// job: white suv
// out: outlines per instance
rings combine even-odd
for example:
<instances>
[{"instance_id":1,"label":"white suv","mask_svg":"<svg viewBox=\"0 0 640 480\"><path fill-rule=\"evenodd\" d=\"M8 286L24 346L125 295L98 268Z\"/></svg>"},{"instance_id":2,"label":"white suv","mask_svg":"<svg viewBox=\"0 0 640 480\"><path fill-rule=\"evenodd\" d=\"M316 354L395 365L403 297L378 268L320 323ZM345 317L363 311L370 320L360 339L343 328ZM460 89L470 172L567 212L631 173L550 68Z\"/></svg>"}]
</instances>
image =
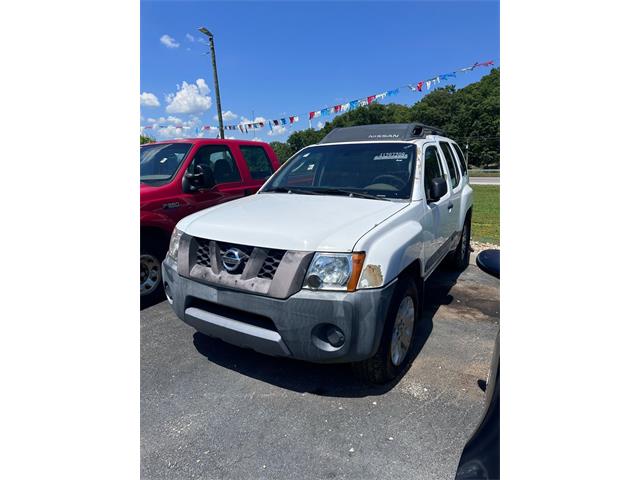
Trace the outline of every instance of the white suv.
<instances>
[{"instance_id":1,"label":"white suv","mask_svg":"<svg viewBox=\"0 0 640 480\"><path fill-rule=\"evenodd\" d=\"M179 318L204 334L264 353L316 362L352 362L367 381L382 383L390 380L405 368L422 302L424 281L445 258L458 270L468 266L473 192L469 185L467 170L460 148L440 130L420 124L382 124L334 129L319 143L300 150L277 171L255 195L202 210L178 222L163 267L164 291Z\"/></svg>"}]
</instances>

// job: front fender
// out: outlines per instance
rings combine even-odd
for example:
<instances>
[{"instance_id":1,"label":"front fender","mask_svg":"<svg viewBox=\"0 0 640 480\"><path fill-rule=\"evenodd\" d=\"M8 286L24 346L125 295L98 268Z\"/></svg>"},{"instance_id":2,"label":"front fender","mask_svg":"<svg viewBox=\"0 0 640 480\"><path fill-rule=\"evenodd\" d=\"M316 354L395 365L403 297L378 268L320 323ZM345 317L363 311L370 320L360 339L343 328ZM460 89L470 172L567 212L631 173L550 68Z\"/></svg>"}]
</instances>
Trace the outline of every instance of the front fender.
<instances>
[{"instance_id":1,"label":"front fender","mask_svg":"<svg viewBox=\"0 0 640 480\"><path fill-rule=\"evenodd\" d=\"M166 215L156 212L145 211L143 210L140 214L140 224L141 228L158 228L170 234L172 233L175 223L171 218Z\"/></svg>"},{"instance_id":2,"label":"front fender","mask_svg":"<svg viewBox=\"0 0 640 480\"><path fill-rule=\"evenodd\" d=\"M377 226L362 237L356 244L354 251L362 251L366 252L365 262L362 271L358 288L376 288L388 285L407 267L416 260L421 261L422 241L422 226L416 219L420 204L416 202L382 224Z\"/></svg>"}]
</instances>

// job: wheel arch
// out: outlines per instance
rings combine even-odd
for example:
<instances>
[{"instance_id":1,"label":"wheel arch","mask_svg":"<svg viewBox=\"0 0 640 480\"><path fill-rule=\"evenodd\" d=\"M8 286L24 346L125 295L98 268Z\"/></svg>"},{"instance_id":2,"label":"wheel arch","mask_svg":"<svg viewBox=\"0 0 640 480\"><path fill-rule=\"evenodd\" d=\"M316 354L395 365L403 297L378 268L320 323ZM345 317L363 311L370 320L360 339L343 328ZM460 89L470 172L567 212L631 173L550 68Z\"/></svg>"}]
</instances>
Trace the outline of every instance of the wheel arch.
<instances>
[{"instance_id":1,"label":"wheel arch","mask_svg":"<svg viewBox=\"0 0 640 480\"><path fill-rule=\"evenodd\" d=\"M151 242L156 243L160 245L165 248L168 248L170 237L171 235L165 230L159 227L145 225L147 226L141 226L140 231L140 240L141 246Z\"/></svg>"}]
</instances>

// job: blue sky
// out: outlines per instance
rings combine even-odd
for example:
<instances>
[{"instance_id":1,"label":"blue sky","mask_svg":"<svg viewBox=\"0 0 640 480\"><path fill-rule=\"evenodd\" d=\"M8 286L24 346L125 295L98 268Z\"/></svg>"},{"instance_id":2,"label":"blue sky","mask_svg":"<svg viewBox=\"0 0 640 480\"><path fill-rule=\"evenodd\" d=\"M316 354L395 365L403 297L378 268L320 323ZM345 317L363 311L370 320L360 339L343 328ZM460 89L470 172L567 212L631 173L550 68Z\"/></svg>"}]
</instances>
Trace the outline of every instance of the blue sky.
<instances>
[{"instance_id":1,"label":"blue sky","mask_svg":"<svg viewBox=\"0 0 640 480\"><path fill-rule=\"evenodd\" d=\"M141 6L141 126L154 125L151 135L160 139L182 136L195 136L196 128L206 125L216 125L212 70L205 38L197 29L204 25L214 34L223 110L226 122L232 124L255 118L273 119L298 114L301 122L272 131L267 127L254 133L226 132L227 136L283 141L295 130L309 128L308 112L332 106L423 80L492 58L499 66L499 3L491 1L405 2L269 1L201 2L143 1ZM482 68L446 81L460 87L479 79L490 70ZM412 104L425 95L401 87L400 94L390 99L397 103ZM174 125L183 125L191 128L179 130ZM312 127L318 128L318 120L312 120ZM205 136L215 136L213 130Z\"/></svg>"}]
</instances>

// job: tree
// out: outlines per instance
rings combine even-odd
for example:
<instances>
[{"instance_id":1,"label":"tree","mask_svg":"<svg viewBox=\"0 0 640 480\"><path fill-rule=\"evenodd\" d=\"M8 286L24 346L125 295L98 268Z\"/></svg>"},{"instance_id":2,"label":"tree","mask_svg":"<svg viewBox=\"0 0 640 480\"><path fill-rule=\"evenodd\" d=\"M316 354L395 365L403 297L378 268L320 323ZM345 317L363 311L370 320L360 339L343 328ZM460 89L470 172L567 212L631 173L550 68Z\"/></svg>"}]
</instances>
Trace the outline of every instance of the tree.
<instances>
[{"instance_id":1,"label":"tree","mask_svg":"<svg viewBox=\"0 0 640 480\"><path fill-rule=\"evenodd\" d=\"M149 136L145 136L141 134L140 137L140 144L143 145L141 144L151 143L156 141L155 139Z\"/></svg>"},{"instance_id":2,"label":"tree","mask_svg":"<svg viewBox=\"0 0 640 480\"><path fill-rule=\"evenodd\" d=\"M468 146L469 163L480 166L493 165L499 166L500 158L499 128L500 122L499 99L499 68L495 68L479 81L458 90L453 86L447 86L434 90L410 107L396 104L383 105L375 103L349 111L326 123L321 130L308 129L295 132L287 139L286 144L289 148L287 157L304 147L316 143L334 128L359 125L374 124L418 122L443 129L449 137L457 141L463 150Z\"/></svg>"},{"instance_id":3,"label":"tree","mask_svg":"<svg viewBox=\"0 0 640 480\"><path fill-rule=\"evenodd\" d=\"M276 141L272 141L274 142L270 142L270 145L274 151L281 165L285 162L295 153L287 143Z\"/></svg>"}]
</instances>

